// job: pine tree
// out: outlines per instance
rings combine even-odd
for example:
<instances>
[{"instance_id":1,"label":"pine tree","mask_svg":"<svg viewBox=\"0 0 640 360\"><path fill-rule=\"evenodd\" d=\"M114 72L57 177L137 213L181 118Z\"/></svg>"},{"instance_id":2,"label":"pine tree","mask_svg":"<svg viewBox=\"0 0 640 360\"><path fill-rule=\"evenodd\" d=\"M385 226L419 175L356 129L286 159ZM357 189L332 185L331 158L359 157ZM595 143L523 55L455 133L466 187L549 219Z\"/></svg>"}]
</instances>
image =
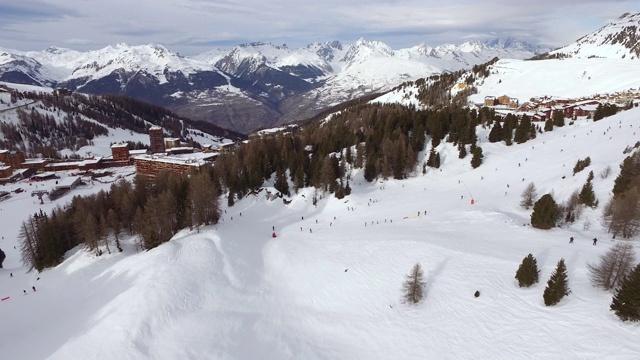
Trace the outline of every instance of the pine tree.
<instances>
[{"instance_id":1,"label":"pine tree","mask_svg":"<svg viewBox=\"0 0 640 360\"><path fill-rule=\"evenodd\" d=\"M516 128L514 137L514 141L519 144L523 143L529 140L529 138L531 131L532 124L530 119L527 115L523 115L522 118Z\"/></svg>"},{"instance_id":2,"label":"pine tree","mask_svg":"<svg viewBox=\"0 0 640 360\"><path fill-rule=\"evenodd\" d=\"M434 147L432 147L427 161L427 166L429 166L435 168L439 167L439 156Z\"/></svg>"},{"instance_id":3,"label":"pine tree","mask_svg":"<svg viewBox=\"0 0 640 360\"><path fill-rule=\"evenodd\" d=\"M459 143L458 147L459 151L459 159L463 159L465 158L467 154L466 147L464 144L460 143Z\"/></svg>"},{"instance_id":4,"label":"pine tree","mask_svg":"<svg viewBox=\"0 0 640 360\"><path fill-rule=\"evenodd\" d=\"M424 274L420 264L416 263L412 269L411 273L406 276L406 279L403 285L404 295L405 301L409 303L414 304L418 303L423 298L424 294L423 290L425 283L423 279L424 278Z\"/></svg>"},{"instance_id":5,"label":"pine tree","mask_svg":"<svg viewBox=\"0 0 640 360\"><path fill-rule=\"evenodd\" d=\"M504 137L504 134L502 126L500 122L501 121L495 121L494 125L491 130L488 138L489 142L493 143L502 141Z\"/></svg>"},{"instance_id":6,"label":"pine tree","mask_svg":"<svg viewBox=\"0 0 640 360\"><path fill-rule=\"evenodd\" d=\"M586 182L583 186L579 195L579 199L581 203L592 208L597 207L598 203L597 199L596 199L595 195L591 181L593 178L593 171L591 171L588 178Z\"/></svg>"},{"instance_id":7,"label":"pine tree","mask_svg":"<svg viewBox=\"0 0 640 360\"><path fill-rule=\"evenodd\" d=\"M481 147L476 147L473 151L473 155L471 160L471 164L472 168L476 168L480 166L482 164L483 160L483 152Z\"/></svg>"},{"instance_id":8,"label":"pine tree","mask_svg":"<svg viewBox=\"0 0 640 360\"><path fill-rule=\"evenodd\" d=\"M557 264L556 268L549 279L543 294L543 299L546 306L552 306L558 303L566 296L570 294L568 283L567 269L563 258L561 259Z\"/></svg>"},{"instance_id":9,"label":"pine tree","mask_svg":"<svg viewBox=\"0 0 640 360\"><path fill-rule=\"evenodd\" d=\"M553 125L557 126L558 127L563 127L565 124L564 115L563 111L557 110L555 113L553 121Z\"/></svg>"},{"instance_id":10,"label":"pine tree","mask_svg":"<svg viewBox=\"0 0 640 360\"><path fill-rule=\"evenodd\" d=\"M538 283L539 279L539 272L536 259L532 254L528 254L522 261L516 273L515 277L518 281L519 287L529 287L534 284Z\"/></svg>"},{"instance_id":11,"label":"pine tree","mask_svg":"<svg viewBox=\"0 0 640 360\"><path fill-rule=\"evenodd\" d=\"M553 120L549 119L545 121L544 129L545 133L547 131L553 131Z\"/></svg>"},{"instance_id":12,"label":"pine tree","mask_svg":"<svg viewBox=\"0 0 640 360\"><path fill-rule=\"evenodd\" d=\"M622 321L640 321L640 263L633 268L633 269L628 276L625 277L613 298L610 308Z\"/></svg>"},{"instance_id":13,"label":"pine tree","mask_svg":"<svg viewBox=\"0 0 640 360\"><path fill-rule=\"evenodd\" d=\"M533 212L531 216L531 225L536 228L543 229L548 229L552 228L556 226L556 222L558 218L559 212L558 206L551 194L545 194L536 202L533 208Z\"/></svg>"},{"instance_id":14,"label":"pine tree","mask_svg":"<svg viewBox=\"0 0 640 360\"><path fill-rule=\"evenodd\" d=\"M640 174L640 153L634 153L634 154L625 158L620 166L620 172L618 176L614 182L614 186L612 192L616 197L622 194L628 190L632 187L634 182Z\"/></svg>"},{"instance_id":15,"label":"pine tree","mask_svg":"<svg viewBox=\"0 0 640 360\"><path fill-rule=\"evenodd\" d=\"M274 186L274 187L283 194L289 196L290 196L289 186L285 172L285 171L280 168L276 171L276 174Z\"/></svg>"}]
</instances>

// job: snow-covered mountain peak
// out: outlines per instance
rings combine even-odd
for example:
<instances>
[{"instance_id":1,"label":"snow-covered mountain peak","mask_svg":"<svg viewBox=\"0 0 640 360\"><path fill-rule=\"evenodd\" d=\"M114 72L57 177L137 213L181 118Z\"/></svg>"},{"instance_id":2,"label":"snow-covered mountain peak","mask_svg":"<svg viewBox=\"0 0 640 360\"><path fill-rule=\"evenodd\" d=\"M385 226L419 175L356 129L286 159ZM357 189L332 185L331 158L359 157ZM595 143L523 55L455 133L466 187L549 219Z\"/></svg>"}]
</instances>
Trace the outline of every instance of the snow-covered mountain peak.
<instances>
[{"instance_id":1,"label":"snow-covered mountain peak","mask_svg":"<svg viewBox=\"0 0 640 360\"><path fill-rule=\"evenodd\" d=\"M365 61L371 57L378 57L387 58L395 56L394 51L389 46L382 42L378 41L368 41L362 38L361 38L349 47L341 61L346 64L347 67L355 63L360 63Z\"/></svg>"},{"instance_id":2,"label":"snow-covered mountain peak","mask_svg":"<svg viewBox=\"0 0 640 360\"><path fill-rule=\"evenodd\" d=\"M312 43L306 46L306 49L318 55L322 59L329 63L333 62L337 58L341 58L345 48L340 41L332 41L330 42L318 42Z\"/></svg>"},{"instance_id":3,"label":"snow-covered mountain peak","mask_svg":"<svg viewBox=\"0 0 640 360\"><path fill-rule=\"evenodd\" d=\"M478 52L482 51L486 49L486 46L481 42L476 40L472 40L462 43L459 47L458 45L458 49L462 52L470 53L474 52Z\"/></svg>"},{"instance_id":4,"label":"snow-covered mountain peak","mask_svg":"<svg viewBox=\"0 0 640 360\"><path fill-rule=\"evenodd\" d=\"M69 49L53 46L47 48L42 52L45 53L58 55L63 54L74 50Z\"/></svg>"},{"instance_id":5,"label":"snow-covered mountain peak","mask_svg":"<svg viewBox=\"0 0 640 360\"><path fill-rule=\"evenodd\" d=\"M232 49L229 53L216 62L216 66L221 70L231 74L237 74L242 68L241 72L249 71L249 72L257 70L260 66L265 65L267 61L266 57L259 51L250 51L255 50L253 46L249 47L242 45L238 45Z\"/></svg>"},{"instance_id":6,"label":"snow-covered mountain peak","mask_svg":"<svg viewBox=\"0 0 640 360\"><path fill-rule=\"evenodd\" d=\"M592 58L596 57L618 59L630 59L634 60L640 58L640 17L640 13L625 13L617 19L596 31L582 37L572 44L556 50L549 54L561 57Z\"/></svg>"}]
</instances>

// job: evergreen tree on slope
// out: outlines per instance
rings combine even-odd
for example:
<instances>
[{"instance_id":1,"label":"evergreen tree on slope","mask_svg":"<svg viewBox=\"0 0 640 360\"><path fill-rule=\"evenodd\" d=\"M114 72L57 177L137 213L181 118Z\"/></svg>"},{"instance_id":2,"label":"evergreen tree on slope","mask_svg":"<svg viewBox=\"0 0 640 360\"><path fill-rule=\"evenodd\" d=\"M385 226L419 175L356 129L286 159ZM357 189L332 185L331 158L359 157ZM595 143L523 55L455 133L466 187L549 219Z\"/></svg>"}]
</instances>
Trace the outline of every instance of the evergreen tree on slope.
<instances>
[{"instance_id":1,"label":"evergreen tree on slope","mask_svg":"<svg viewBox=\"0 0 640 360\"><path fill-rule=\"evenodd\" d=\"M519 287L529 287L539 281L539 271L537 265L537 261L532 254L528 254L522 261L516 273L515 277L518 281Z\"/></svg>"},{"instance_id":2,"label":"evergreen tree on slope","mask_svg":"<svg viewBox=\"0 0 640 360\"><path fill-rule=\"evenodd\" d=\"M640 321L640 264L635 266L629 275L623 280L619 289L613 298L610 308L622 321Z\"/></svg>"},{"instance_id":3,"label":"evergreen tree on slope","mask_svg":"<svg viewBox=\"0 0 640 360\"><path fill-rule=\"evenodd\" d=\"M567 295L569 295L570 291L568 284L567 270L564 259L560 259L556 268L549 279L543 294L543 299L546 306L552 306L558 303Z\"/></svg>"}]
</instances>

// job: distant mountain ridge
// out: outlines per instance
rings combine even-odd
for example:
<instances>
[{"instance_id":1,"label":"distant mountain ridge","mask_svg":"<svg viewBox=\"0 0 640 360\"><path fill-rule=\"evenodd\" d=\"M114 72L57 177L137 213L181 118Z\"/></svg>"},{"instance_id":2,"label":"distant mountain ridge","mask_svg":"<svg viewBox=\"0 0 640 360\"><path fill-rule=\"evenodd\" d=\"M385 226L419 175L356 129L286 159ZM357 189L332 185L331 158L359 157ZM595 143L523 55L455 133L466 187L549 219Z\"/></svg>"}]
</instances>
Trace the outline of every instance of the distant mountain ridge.
<instances>
[{"instance_id":1,"label":"distant mountain ridge","mask_svg":"<svg viewBox=\"0 0 640 360\"><path fill-rule=\"evenodd\" d=\"M337 41L311 44L298 48L259 42L237 45L227 50L214 50L192 57L185 57L158 44L132 46L122 43L92 51L82 52L55 47L40 51L22 52L0 48L0 81L55 87L64 87L80 92L96 94L107 93L123 94L169 108L181 115L210 122L223 127L246 133L256 129L307 118L330 106L364 95L386 91L405 81L469 67L497 56L522 59L542 53L545 49L512 39L483 42L469 41L459 45L446 44L433 48L424 44L405 49L393 50L383 42L360 39L352 44L344 44Z\"/></svg>"}]
</instances>

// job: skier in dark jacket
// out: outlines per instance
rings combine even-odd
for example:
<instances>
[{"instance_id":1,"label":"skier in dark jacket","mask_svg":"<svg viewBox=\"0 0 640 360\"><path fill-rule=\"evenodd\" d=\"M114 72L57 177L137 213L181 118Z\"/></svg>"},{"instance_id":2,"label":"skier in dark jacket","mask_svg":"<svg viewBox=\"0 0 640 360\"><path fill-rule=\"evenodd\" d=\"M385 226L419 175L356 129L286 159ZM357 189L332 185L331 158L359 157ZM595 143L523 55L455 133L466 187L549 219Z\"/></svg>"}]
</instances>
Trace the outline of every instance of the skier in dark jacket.
<instances>
[{"instance_id":1,"label":"skier in dark jacket","mask_svg":"<svg viewBox=\"0 0 640 360\"><path fill-rule=\"evenodd\" d=\"M597 242L597 238L594 238L593 241L593 245L595 246Z\"/></svg>"}]
</instances>

